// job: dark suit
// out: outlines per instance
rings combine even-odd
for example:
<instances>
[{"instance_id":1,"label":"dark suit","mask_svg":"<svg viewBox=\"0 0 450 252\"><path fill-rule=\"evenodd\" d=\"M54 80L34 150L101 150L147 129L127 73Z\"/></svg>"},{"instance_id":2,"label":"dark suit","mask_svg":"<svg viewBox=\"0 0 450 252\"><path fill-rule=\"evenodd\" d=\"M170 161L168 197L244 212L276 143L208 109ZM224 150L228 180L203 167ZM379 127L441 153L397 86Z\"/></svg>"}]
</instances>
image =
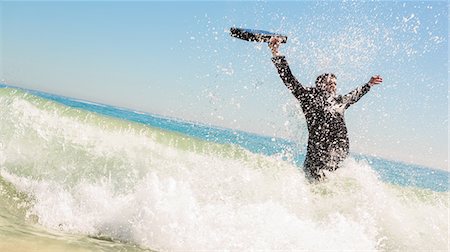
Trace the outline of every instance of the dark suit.
<instances>
[{"instance_id":1,"label":"dark suit","mask_svg":"<svg viewBox=\"0 0 450 252\"><path fill-rule=\"evenodd\" d=\"M340 163L348 156L349 150L349 142L344 117L344 111L352 104L356 102L365 94L370 90L370 85L366 84L345 95L336 95L318 87L305 87L294 77L284 56L278 56L271 59L277 69L281 79L295 97L299 100L306 119L309 134L306 158L304 164L305 171L308 177L320 180L323 176L323 169L332 171L338 168Z\"/></svg>"}]
</instances>

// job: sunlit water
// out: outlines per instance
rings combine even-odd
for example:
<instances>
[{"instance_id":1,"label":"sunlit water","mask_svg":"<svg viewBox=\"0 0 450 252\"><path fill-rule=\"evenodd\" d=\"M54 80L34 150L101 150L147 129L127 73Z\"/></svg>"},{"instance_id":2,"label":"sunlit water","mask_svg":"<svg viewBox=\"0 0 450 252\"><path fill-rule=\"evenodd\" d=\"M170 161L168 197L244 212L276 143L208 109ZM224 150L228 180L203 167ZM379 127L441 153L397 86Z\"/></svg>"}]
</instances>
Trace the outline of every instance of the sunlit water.
<instances>
[{"instance_id":1,"label":"sunlit water","mask_svg":"<svg viewBox=\"0 0 450 252\"><path fill-rule=\"evenodd\" d=\"M72 251L113 250L139 251L148 249L160 251L187 250L250 250L254 249L357 250L446 250L448 245L448 176L447 172L362 156L353 156L346 161L344 167L329 175L326 182L311 185L305 180L301 165L302 155L293 142L236 131L205 126L37 92L4 87L0 89L0 199L2 203L0 210L0 250L21 251L31 248L43 251L68 249Z\"/></svg>"}]
</instances>

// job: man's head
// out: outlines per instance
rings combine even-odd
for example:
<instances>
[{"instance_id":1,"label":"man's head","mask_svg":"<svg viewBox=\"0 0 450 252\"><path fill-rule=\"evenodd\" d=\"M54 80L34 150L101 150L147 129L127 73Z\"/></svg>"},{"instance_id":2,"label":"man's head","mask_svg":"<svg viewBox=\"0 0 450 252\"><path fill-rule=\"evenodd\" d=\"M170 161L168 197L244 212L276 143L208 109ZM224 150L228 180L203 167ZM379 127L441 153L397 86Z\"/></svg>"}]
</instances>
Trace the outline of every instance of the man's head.
<instances>
[{"instance_id":1,"label":"man's head","mask_svg":"<svg viewBox=\"0 0 450 252\"><path fill-rule=\"evenodd\" d=\"M318 88L326 91L331 93L335 93L336 91L336 76L332 73L326 73L317 77L316 81L315 83Z\"/></svg>"}]
</instances>

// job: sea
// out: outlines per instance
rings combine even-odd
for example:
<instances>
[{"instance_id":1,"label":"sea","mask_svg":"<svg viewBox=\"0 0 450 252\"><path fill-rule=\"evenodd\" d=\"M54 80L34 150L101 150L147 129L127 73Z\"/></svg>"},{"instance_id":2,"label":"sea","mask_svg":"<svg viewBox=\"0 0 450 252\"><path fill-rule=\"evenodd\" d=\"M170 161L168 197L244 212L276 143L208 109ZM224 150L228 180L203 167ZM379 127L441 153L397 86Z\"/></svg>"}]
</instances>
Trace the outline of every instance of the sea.
<instances>
[{"instance_id":1,"label":"sea","mask_svg":"<svg viewBox=\"0 0 450 252\"><path fill-rule=\"evenodd\" d=\"M342 168L328 174L325 181L311 184L305 177L302 167L304 156L304 143L167 117L0 84L0 251L262 251L291 251L296 250L319 251L449 251L449 171L430 168L354 153L345 161Z\"/></svg>"}]
</instances>

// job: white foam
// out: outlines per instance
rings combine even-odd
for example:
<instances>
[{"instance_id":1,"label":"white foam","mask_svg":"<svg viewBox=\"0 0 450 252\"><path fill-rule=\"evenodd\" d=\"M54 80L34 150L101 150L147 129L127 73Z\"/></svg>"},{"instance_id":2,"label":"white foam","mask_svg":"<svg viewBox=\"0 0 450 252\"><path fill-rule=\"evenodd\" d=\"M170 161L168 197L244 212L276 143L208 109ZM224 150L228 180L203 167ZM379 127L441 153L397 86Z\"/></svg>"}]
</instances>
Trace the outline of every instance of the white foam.
<instances>
[{"instance_id":1,"label":"white foam","mask_svg":"<svg viewBox=\"0 0 450 252\"><path fill-rule=\"evenodd\" d=\"M172 136L173 140L160 142L151 129L141 126L121 124L108 128L101 126L106 122L95 124L100 117L81 113L79 117L64 116L58 108L52 111L40 109L26 100L19 99L2 108L4 119L0 126L6 136L0 140L5 161L0 166L1 176L35 199L27 214L38 217L38 222L47 228L89 235L103 235L130 242L161 251L202 250L397 250L445 249L448 241L448 193L438 193L391 186L381 182L367 163L347 160L344 168L328 175L328 182L311 185L305 181L303 173L280 157L267 157L250 153L235 147L221 147L201 148L200 143L181 136ZM197 147L190 150L179 147L183 141Z\"/></svg>"}]
</instances>

